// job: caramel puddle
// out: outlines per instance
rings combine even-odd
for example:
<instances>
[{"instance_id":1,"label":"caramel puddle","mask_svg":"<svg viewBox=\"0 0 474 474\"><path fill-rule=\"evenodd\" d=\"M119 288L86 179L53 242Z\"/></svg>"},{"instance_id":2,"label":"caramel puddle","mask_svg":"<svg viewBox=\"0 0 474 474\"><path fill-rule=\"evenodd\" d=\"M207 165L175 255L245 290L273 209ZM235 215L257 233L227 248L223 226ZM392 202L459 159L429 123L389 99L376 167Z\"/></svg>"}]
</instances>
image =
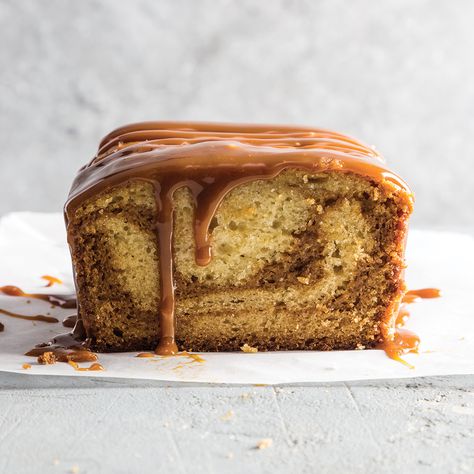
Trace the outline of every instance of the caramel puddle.
<instances>
[{"instance_id":1,"label":"caramel puddle","mask_svg":"<svg viewBox=\"0 0 474 474\"><path fill-rule=\"evenodd\" d=\"M407 305L415 302L420 299L426 299L437 298L441 296L441 291L436 288L424 288L420 289L407 291L402 299L402 303L395 321L395 326L393 330L393 338L389 339L385 339L382 343L378 345L378 348L384 350L388 357L401 363L411 369L416 368L403 359L402 356L409 353L419 353L420 337L415 333L403 327L410 315Z\"/></svg>"}]
</instances>

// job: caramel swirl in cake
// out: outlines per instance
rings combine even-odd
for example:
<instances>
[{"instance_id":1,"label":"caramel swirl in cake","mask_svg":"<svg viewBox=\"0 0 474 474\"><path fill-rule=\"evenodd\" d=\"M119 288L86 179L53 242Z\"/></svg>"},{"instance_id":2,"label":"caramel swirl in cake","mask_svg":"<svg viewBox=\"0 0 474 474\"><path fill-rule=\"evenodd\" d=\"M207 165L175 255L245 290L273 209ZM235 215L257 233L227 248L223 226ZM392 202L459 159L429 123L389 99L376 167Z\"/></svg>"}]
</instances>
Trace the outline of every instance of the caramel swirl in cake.
<instances>
[{"instance_id":1,"label":"caramel swirl in cake","mask_svg":"<svg viewBox=\"0 0 474 474\"><path fill-rule=\"evenodd\" d=\"M74 182L65 209L66 224L73 219L75 211L90 198L107 189L135 180L140 180L153 184L157 210L155 226L159 259L160 290L161 294L159 324L161 337L156 352L163 355L176 354L178 350L175 340L175 305L173 269L173 193L184 186L190 190L194 204L194 222L195 258L197 265L206 266L212 258L212 248L209 232L210 223L224 197L235 187L252 181L273 179L282 171L291 168L314 173L332 171L356 174L376 182L389 189L400 191L411 209L413 196L405 182L386 167L380 155L372 148L341 134L325 130L290 126L217 124L211 123L145 122L119 128L102 139L97 156L86 166L81 169ZM73 247L73 240L68 228L69 245Z\"/></svg>"}]
</instances>

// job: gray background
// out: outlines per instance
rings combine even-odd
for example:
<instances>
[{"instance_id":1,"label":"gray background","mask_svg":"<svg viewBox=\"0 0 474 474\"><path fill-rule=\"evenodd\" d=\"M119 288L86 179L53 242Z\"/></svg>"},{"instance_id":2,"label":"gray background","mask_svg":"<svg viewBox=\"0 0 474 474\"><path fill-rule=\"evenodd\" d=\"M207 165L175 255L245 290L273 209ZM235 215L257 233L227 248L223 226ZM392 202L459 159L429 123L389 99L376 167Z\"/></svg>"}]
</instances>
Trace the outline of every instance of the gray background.
<instances>
[{"instance_id":1,"label":"gray background","mask_svg":"<svg viewBox=\"0 0 474 474\"><path fill-rule=\"evenodd\" d=\"M180 119L300 123L338 129L376 145L416 192L415 226L474 231L472 196L474 161L474 2L470 0L309 0L305 1L147 0L0 0L0 214L15 210L60 211L76 169L93 155L98 140L112 128L131 121L155 119ZM474 472L474 376L284 387L217 387L130 381L38 377L0 373L0 473L99 472L183 473L258 472L451 473ZM260 438L273 438L273 446L263 452L253 449ZM236 415L229 421L221 419L231 408Z\"/></svg>"},{"instance_id":2,"label":"gray background","mask_svg":"<svg viewBox=\"0 0 474 474\"><path fill-rule=\"evenodd\" d=\"M417 199L413 223L419 227L445 228L474 231L474 213L471 207L474 164L474 2L470 0L354 0L242 0L140 0L134 1L4 0L0 1L0 63L1 133L0 214L13 210L60 210L76 170L94 154L99 138L118 125L139 120L168 119L298 123L338 129L378 146L391 165L413 186Z\"/></svg>"}]
</instances>

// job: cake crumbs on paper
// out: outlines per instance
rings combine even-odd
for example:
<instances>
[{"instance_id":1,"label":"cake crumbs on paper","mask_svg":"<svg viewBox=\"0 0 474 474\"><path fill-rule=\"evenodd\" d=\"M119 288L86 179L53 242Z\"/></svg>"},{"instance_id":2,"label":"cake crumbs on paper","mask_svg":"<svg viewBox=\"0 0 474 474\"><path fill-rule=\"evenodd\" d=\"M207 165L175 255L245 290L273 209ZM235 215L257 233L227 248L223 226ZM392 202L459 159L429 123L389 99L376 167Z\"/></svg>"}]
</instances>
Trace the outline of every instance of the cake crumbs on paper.
<instances>
[{"instance_id":1,"label":"cake crumbs on paper","mask_svg":"<svg viewBox=\"0 0 474 474\"><path fill-rule=\"evenodd\" d=\"M298 276L297 279L300 283L307 285L309 285L310 281L310 278L308 277L302 276Z\"/></svg>"},{"instance_id":2,"label":"cake crumbs on paper","mask_svg":"<svg viewBox=\"0 0 474 474\"><path fill-rule=\"evenodd\" d=\"M228 421L234 418L235 414L236 413L232 410L228 410L222 417L221 415L221 420L224 421Z\"/></svg>"},{"instance_id":3,"label":"cake crumbs on paper","mask_svg":"<svg viewBox=\"0 0 474 474\"><path fill-rule=\"evenodd\" d=\"M254 353L258 352L258 348L254 347L251 346L246 343L244 345L240 347L241 351L242 351L245 353Z\"/></svg>"},{"instance_id":4,"label":"cake crumbs on paper","mask_svg":"<svg viewBox=\"0 0 474 474\"><path fill-rule=\"evenodd\" d=\"M270 438L264 438L257 442L256 446L255 448L259 450L267 449L268 448L272 446L273 442L274 441Z\"/></svg>"},{"instance_id":5,"label":"cake crumbs on paper","mask_svg":"<svg viewBox=\"0 0 474 474\"><path fill-rule=\"evenodd\" d=\"M55 364L57 361L56 357L53 352L49 351L47 351L40 355L37 359L38 363L44 365L48 365Z\"/></svg>"},{"instance_id":6,"label":"cake crumbs on paper","mask_svg":"<svg viewBox=\"0 0 474 474\"><path fill-rule=\"evenodd\" d=\"M27 370L31 368L32 366L30 364L26 363L25 362L22 366L23 369Z\"/></svg>"}]
</instances>

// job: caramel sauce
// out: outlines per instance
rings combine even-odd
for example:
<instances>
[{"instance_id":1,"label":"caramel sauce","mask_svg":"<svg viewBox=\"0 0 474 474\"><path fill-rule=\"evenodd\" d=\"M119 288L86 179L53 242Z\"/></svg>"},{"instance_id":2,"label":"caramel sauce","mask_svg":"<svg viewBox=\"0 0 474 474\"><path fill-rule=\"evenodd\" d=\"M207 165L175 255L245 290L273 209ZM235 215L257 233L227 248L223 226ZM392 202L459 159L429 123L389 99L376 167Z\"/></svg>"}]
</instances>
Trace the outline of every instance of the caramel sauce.
<instances>
[{"instance_id":1,"label":"caramel sauce","mask_svg":"<svg viewBox=\"0 0 474 474\"><path fill-rule=\"evenodd\" d=\"M72 332L59 335L55 337L49 342L38 345L26 353L27 356L37 357L47 352L52 352L58 362L93 362L97 360L97 355L90 351L88 347L89 344L83 327L82 320L78 320Z\"/></svg>"},{"instance_id":2,"label":"caramel sauce","mask_svg":"<svg viewBox=\"0 0 474 474\"><path fill-rule=\"evenodd\" d=\"M80 170L73 184L65 208L65 217L70 248L74 249L74 234L68 224L74 220L76 210L97 194L112 187L122 185L132 180L139 180L152 184L154 191L157 211L155 227L159 260L160 289L159 318L160 340L155 352L160 355L172 355L178 352L175 340L173 257L173 193L184 186L190 190L194 203L194 224L195 260L198 265L206 266L212 258L212 248L209 230L210 223L224 197L235 187L252 181L270 179L289 168L315 173L334 171L356 174L377 183L391 191L398 191L411 211L413 196L407 185L386 167L381 157L375 150L352 138L326 130L289 126L217 124L210 123L144 122L119 128L104 138L94 159ZM402 241L407 231L405 226L400 231Z\"/></svg>"},{"instance_id":3,"label":"caramel sauce","mask_svg":"<svg viewBox=\"0 0 474 474\"><path fill-rule=\"evenodd\" d=\"M55 284L60 284L64 283L60 279L53 276L48 275L44 275L40 277L48 282L47 283L45 286L46 287L50 287L54 285Z\"/></svg>"},{"instance_id":4,"label":"caramel sauce","mask_svg":"<svg viewBox=\"0 0 474 474\"><path fill-rule=\"evenodd\" d=\"M187 351L183 351L183 352L177 354L177 355L189 358L190 359L194 362L200 363L204 363L205 361L205 359L200 356L201 355L185 352Z\"/></svg>"},{"instance_id":5,"label":"caramel sauce","mask_svg":"<svg viewBox=\"0 0 474 474\"><path fill-rule=\"evenodd\" d=\"M39 321L49 323L58 323L59 321L58 319L50 316L40 315L34 315L32 316L24 315L12 312L2 309L0 309L0 314L2 314L6 315L10 317L21 319L33 321Z\"/></svg>"},{"instance_id":6,"label":"caramel sauce","mask_svg":"<svg viewBox=\"0 0 474 474\"><path fill-rule=\"evenodd\" d=\"M67 317L63 319L62 324L65 327L70 328L74 328L77 322L78 318L79 317L75 314L73 315L67 316Z\"/></svg>"},{"instance_id":7,"label":"caramel sauce","mask_svg":"<svg viewBox=\"0 0 474 474\"><path fill-rule=\"evenodd\" d=\"M72 366L76 371L103 371L105 370L103 366L102 365L98 363L94 363L92 364L88 367L80 367L76 361L72 360L67 360L68 364Z\"/></svg>"},{"instance_id":8,"label":"caramel sauce","mask_svg":"<svg viewBox=\"0 0 474 474\"><path fill-rule=\"evenodd\" d=\"M76 308L76 299L75 295L62 295L52 294L30 293L25 292L17 286L8 285L0 287L0 292L8 296L24 297L46 301L54 306L57 306L63 308Z\"/></svg>"},{"instance_id":9,"label":"caramel sauce","mask_svg":"<svg viewBox=\"0 0 474 474\"><path fill-rule=\"evenodd\" d=\"M441 296L440 290L436 288L423 288L425 289L412 290L408 291L405 295L402 300L403 303L409 303L413 302L418 299L428 299L437 298Z\"/></svg>"},{"instance_id":10,"label":"caramel sauce","mask_svg":"<svg viewBox=\"0 0 474 474\"><path fill-rule=\"evenodd\" d=\"M402 359L403 355L409 353L418 353L420 339L418 335L403 327L410 315L407 305L412 303L420 299L427 299L440 297L441 293L439 289L433 288L427 288L425 289L413 290L407 291L402 299L402 304L395 319L391 337L385 337L382 343L377 347L384 350L387 356L403 364L412 369L415 367Z\"/></svg>"},{"instance_id":11,"label":"caramel sauce","mask_svg":"<svg viewBox=\"0 0 474 474\"><path fill-rule=\"evenodd\" d=\"M199 354L190 353L186 351L181 351L183 352L177 352L176 354L172 354L172 356L177 357L185 357L191 359L192 362L204 363L206 359L202 358ZM143 353L139 353L135 356L138 358L152 358L157 356L158 355L156 353L146 352ZM170 356L168 355L163 355L165 356L160 356L165 358Z\"/></svg>"}]
</instances>

